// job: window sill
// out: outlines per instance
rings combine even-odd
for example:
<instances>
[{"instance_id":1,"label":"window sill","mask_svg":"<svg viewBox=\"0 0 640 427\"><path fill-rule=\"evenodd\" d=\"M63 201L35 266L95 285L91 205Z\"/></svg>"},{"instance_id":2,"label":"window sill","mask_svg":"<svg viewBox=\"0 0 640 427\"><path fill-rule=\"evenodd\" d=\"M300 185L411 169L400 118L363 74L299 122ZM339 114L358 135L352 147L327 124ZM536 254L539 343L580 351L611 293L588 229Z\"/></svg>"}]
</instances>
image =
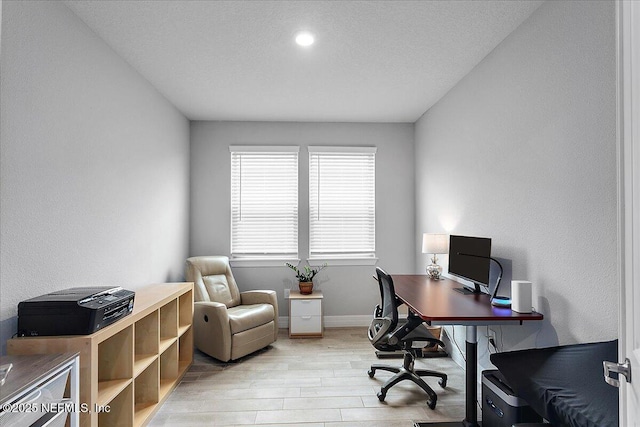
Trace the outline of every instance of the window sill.
<instances>
[{"instance_id":1,"label":"window sill","mask_svg":"<svg viewBox=\"0 0 640 427\"><path fill-rule=\"evenodd\" d=\"M296 265L300 262L300 258L288 258L285 257L281 258L230 258L230 265L233 267L285 267L285 263L290 263Z\"/></svg>"},{"instance_id":2,"label":"window sill","mask_svg":"<svg viewBox=\"0 0 640 427\"><path fill-rule=\"evenodd\" d=\"M308 258L307 261L310 266L319 266L326 263L330 266L373 266L377 264L378 258L372 257L337 258L325 257L321 257L319 258Z\"/></svg>"},{"instance_id":3,"label":"window sill","mask_svg":"<svg viewBox=\"0 0 640 427\"><path fill-rule=\"evenodd\" d=\"M295 266L299 265L301 259L297 258L289 258L285 257L281 258L246 258L241 257L237 258L230 258L230 266L239 268L246 267L284 267L286 263L290 263ZM341 257L321 257L319 258L309 258L305 261L312 267L316 267L326 263L330 266L373 266L377 264L378 258L366 257L343 258Z\"/></svg>"}]
</instances>

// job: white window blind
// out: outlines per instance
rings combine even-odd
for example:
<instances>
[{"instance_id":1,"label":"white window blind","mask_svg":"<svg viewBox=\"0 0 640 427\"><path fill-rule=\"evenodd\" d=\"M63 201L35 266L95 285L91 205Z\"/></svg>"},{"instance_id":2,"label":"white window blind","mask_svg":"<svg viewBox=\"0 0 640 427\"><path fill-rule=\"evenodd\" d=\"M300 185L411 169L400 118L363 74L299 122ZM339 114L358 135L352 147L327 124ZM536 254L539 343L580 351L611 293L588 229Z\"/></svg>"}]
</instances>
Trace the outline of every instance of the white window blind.
<instances>
[{"instance_id":1,"label":"white window blind","mask_svg":"<svg viewBox=\"0 0 640 427\"><path fill-rule=\"evenodd\" d=\"M375 147L309 147L310 163L309 167L310 251L310 258L375 257Z\"/></svg>"},{"instance_id":2,"label":"white window blind","mask_svg":"<svg viewBox=\"0 0 640 427\"><path fill-rule=\"evenodd\" d=\"M235 257L261 257L298 256L298 147L265 147L231 146L231 254Z\"/></svg>"}]
</instances>

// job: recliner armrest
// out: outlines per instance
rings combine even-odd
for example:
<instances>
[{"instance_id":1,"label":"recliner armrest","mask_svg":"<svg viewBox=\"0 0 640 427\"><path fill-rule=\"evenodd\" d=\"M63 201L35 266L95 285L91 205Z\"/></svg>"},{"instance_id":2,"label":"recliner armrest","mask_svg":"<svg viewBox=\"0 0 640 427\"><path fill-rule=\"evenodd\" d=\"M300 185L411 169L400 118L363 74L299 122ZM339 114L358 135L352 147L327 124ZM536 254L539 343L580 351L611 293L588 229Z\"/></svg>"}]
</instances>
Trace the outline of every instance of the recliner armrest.
<instances>
[{"instance_id":1,"label":"recliner armrest","mask_svg":"<svg viewBox=\"0 0 640 427\"><path fill-rule=\"evenodd\" d=\"M275 291L271 290L254 290L250 291L246 291L240 293L242 305L257 304L270 304L277 308L277 295ZM276 315L277 317L277 310Z\"/></svg>"},{"instance_id":2,"label":"recliner armrest","mask_svg":"<svg viewBox=\"0 0 640 427\"><path fill-rule=\"evenodd\" d=\"M274 332L274 341L277 341L278 329L279 312L278 308L277 293L272 290L254 290L250 291L240 292L241 303L244 305L253 304L269 304L273 306L274 314L274 321L275 325Z\"/></svg>"},{"instance_id":3,"label":"recliner armrest","mask_svg":"<svg viewBox=\"0 0 640 427\"><path fill-rule=\"evenodd\" d=\"M200 301L194 303L194 342L196 347L202 351L222 361L228 361L231 357L231 341L232 343L230 324L226 305L222 303L209 301Z\"/></svg>"},{"instance_id":4,"label":"recliner armrest","mask_svg":"<svg viewBox=\"0 0 640 427\"><path fill-rule=\"evenodd\" d=\"M226 305L222 303L211 301L195 301L194 304L194 317L196 313L209 316L215 318L219 323L224 324L228 324L229 322L228 314Z\"/></svg>"}]
</instances>

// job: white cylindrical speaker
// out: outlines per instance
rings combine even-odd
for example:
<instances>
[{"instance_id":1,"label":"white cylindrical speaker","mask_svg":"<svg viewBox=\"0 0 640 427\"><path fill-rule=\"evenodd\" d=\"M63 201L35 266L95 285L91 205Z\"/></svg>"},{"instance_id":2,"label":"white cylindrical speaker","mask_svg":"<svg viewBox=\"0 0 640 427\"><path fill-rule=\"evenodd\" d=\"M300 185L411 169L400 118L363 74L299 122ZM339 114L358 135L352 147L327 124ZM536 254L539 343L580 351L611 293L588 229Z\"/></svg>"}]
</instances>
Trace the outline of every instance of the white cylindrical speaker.
<instances>
[{"instance_id":1,"label":"white cylindrical speaker","mask_svg":"<svg viewBox=\"0 0 640 427\"><path fill-rule=\"evenodd\" d=\"M529 281L512 280L511 284L511 288L512 304L511 309L516 312L523 313L532 313L532 283Z\"/></svg>"}]
</instances>

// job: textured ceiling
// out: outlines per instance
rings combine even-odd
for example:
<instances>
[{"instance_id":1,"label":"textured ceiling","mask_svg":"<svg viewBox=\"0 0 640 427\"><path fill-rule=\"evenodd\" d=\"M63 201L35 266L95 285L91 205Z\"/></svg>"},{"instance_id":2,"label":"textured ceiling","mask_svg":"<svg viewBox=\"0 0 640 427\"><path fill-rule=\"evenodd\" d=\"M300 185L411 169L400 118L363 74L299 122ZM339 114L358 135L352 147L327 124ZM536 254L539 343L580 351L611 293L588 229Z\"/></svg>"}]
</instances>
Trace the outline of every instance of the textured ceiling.
<instances>
[{"instance_id":1,"label":"textured ceiling","mask_svg":"<svg viewBox=\"0 0 640 427\"><path fill-rule=\"evenodd\" d=\"M65 1L79 17L191 120L221 120L363 122L414 122L449 90L540 5L540 1L170 1ZM293 34L302 28L316 34L316 42L311 48L299 48L293 41Z\"/></svg>"}]
</instances>

